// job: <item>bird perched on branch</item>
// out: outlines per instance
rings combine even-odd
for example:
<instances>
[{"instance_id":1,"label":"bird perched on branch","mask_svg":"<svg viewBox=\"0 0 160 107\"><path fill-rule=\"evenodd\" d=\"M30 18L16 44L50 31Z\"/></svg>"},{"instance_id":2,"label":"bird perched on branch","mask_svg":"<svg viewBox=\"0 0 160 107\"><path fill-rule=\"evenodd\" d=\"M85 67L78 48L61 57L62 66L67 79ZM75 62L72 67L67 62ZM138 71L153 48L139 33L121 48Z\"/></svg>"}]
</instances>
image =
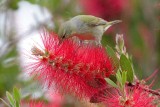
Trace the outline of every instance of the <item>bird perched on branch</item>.
<instances>
[{"instance_id":1,"label":"bird perched on branch","mask_svg":"<svg viewBox=\"0 0 160 107\"><path fill-rule=\"evenodd\" d=\"M104 19L90 15L78 15L63 23L60 28L58 34L60 39L60 43L64 40L71 37L76 36L81 40L83 41L84 40L94 40L96 44L101 45L101 41L103 34L108 28L114 24L121 22L121 20L110 21L110 22L104 20Z\"/></svg>"}]
</instances>

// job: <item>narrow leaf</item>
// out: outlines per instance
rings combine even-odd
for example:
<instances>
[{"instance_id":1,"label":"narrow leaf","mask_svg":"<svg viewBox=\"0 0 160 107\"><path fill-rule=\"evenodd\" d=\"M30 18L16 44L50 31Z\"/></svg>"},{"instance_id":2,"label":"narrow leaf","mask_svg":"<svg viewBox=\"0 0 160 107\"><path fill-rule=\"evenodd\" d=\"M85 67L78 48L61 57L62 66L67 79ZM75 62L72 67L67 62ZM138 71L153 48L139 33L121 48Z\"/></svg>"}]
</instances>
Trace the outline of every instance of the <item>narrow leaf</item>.
<instances>
[{"instance_id":1,"label":"narrow leaf","mask_svg":"<svg viewBox=\"0 0 160 107\"><path fill-rule=\"evenodd\" d=\"M111 59L116 71L118 70L119 66L119 60L116 55L116 54L113 49L109 46L106 46L106 49L107 53Z\"/></svg>"},{"instance_id":2,"label":"narrow leaf","mask_svg":"<svg viewBox=\"0 0 160 107\"><path fill-rule=\"evenodd\" d=\"M107 78L104 79L108 82L107 83L116 88L118 87L117 84L114 83L111 79Z\"/></svg>"},{"instance_id":3,"label":"narrow leaf","mask_svg":"<svg viewBox=\"0 0 160 107\"><path fill-rule=\"evenodd\" d=\"M121 83L122 86L122 77L119 69L116 74L117 81L120 83Z\"/></svg>"},{"instance_id":4,"label":"narrow leaf","mask_svg":"<svg viewBox=\"0 0 160 107\"><path fill-rule=\"evenodd\" d=\"M127 77L127 73L128 72L124 71L122 73L122 85L124 86L126 82Z\"/></svg>"},{"instance_id":5,"label":"narrow leaf","mask_svg":"<svg viewBox=\"0 0 160 107\"><path fill-rule=\"evenodd\" d=\"M130 61L128 60L126 56L122 54L120 58L120 64L122 71L127 71L127 81L131 82L132 84L133 80L133 74L134 76L132 66Z\"/></svg>"},{"instance_id":6,"label":"narrow leaf","mask_svg":"<svg viewBox=\"0 0 160 107\"><path fill-rule=\"evenodd\" d=\"M6 101L1 98L0 99L6 106L10 107L10 106Z\"/></svg>"},{"instance_id":7,"label":"narrow leaf","mask_svg":"<svg viewBox=\"0 0 160 107\"><path fill-rule=\"evenodd\" d=\"M15 103L15 102L12 95L7 91L6 94L8 100L12 106L13 107L14 107Z\"/></svg>"},{"instance_id":8,"label":"narrow leaf","mask_svg":"<svg viewBox=\"0 0 160 107\"><path fill-rule=\"evenodd\" d=\"M15 86L13 90L14 98L17 102L20 102L21 96L20 92Z\"/></svg>"},{"instance_id":9,"label":"narrow leaf","mask_svg":"<svg viewBox=\"0 0 160 107\"><path fill-rule=\"evenodd\" d=\"M20 107L20 103L16 101L16 107Z\"/></svg>"}]
</instances>

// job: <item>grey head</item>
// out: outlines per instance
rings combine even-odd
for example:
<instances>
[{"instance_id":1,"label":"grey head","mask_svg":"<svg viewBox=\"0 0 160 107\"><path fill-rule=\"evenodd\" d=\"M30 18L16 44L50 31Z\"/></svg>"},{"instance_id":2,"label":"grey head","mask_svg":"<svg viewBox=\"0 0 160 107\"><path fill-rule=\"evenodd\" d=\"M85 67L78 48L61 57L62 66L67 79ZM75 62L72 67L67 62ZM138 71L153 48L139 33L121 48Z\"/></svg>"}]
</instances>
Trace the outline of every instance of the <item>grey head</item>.
<instances>
[{"instance_id":1,"label":"grey head","mask_svg":"<svg viewBox=\"0 0 160 107\"><path fill-rule=\"evenodd\" d=\"M67 21L63 23L60 27L58 33L59 38L60 42L60 43L65 39L69 38L72 33L71 25L69 21Z\"/></svg>"}]
</instances>

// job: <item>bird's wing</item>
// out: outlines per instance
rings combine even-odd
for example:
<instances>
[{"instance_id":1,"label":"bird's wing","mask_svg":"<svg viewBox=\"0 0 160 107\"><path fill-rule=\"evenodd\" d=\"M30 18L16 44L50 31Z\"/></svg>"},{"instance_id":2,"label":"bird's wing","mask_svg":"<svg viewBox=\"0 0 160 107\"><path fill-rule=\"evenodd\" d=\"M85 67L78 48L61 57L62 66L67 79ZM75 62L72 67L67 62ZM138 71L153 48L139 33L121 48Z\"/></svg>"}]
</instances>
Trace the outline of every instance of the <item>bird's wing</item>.
<instances>
[{"instance_id":1,"label":"bird's wing","mask_svg":"<svg viewBox=\"0 0 160 107\"><path fill-rule=\"evenodd\" d=\"M89 15L85 15L81 17L81 19L82 21L90 26L94 26L93 27L95 26L106 25L107 22L104 20L100 18L93 16Z\"/></svg>"}]
</instances>

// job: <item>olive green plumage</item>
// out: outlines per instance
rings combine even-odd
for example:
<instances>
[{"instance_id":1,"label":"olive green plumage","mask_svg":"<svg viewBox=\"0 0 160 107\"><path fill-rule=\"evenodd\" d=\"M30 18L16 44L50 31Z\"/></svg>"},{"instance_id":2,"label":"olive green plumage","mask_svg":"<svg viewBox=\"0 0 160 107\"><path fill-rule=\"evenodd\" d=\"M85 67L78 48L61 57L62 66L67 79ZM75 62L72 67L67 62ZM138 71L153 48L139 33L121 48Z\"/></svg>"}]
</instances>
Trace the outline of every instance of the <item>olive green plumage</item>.
<instances>
[{"instance_id":1,"label":"olive green plumage","mask_svg":"<svg viewBox=\"0 0 160 107\"><path fill-rule=\"evenodd\" d=\"M69 38L73 36L77 36L80 40L93 40L97 43L95 44L101 44L101 41L103 33L112 25L117 23L121 22L120 20L116 20L114 21L108 22L101 18L90 15L78 15L63 23L60 28L58 33L59 37L62 41L67 38Z\"/></svg>"}]
</instances>

